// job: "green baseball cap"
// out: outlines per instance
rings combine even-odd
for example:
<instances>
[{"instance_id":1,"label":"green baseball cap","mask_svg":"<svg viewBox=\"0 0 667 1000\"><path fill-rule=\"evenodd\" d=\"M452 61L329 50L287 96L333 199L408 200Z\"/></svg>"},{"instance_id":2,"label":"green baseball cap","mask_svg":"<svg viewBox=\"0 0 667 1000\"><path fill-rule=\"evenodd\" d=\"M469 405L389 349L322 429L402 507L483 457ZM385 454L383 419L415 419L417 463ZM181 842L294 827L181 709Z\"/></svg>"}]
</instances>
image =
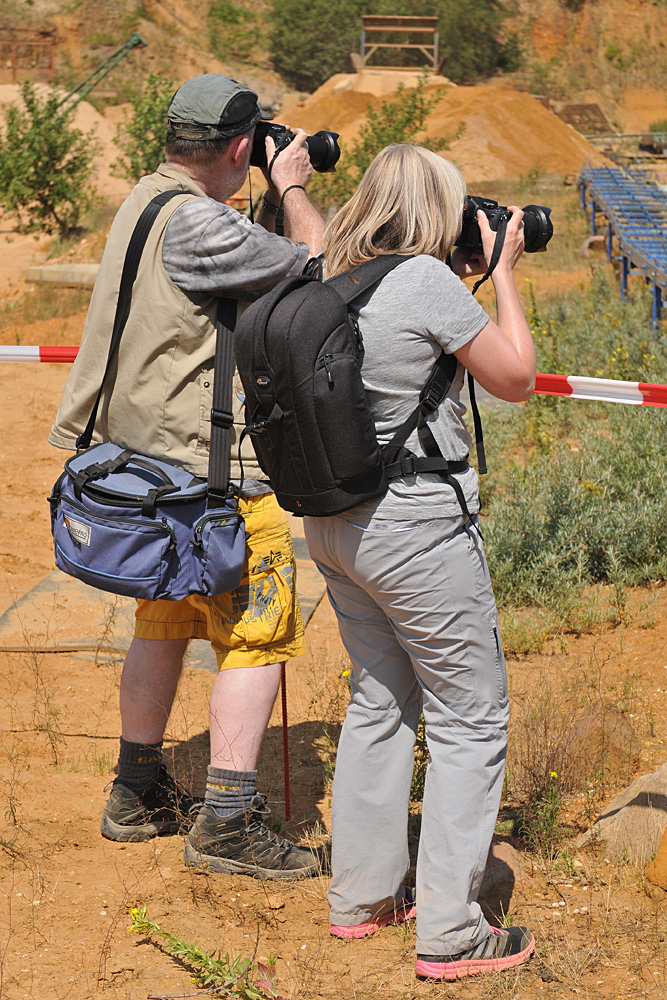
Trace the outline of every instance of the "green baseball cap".
<instances>
[{"instance_id":1,"label":"green baseball cap","mask_svg":"<svg viewBox=\"0 0 667 1000\"><path fill-rule=\"evenodd\" d=\"M224 75L209 73L191 79L179 87L172 99L167 112L168 134L181 138L196 140L228 138L247 132L261 119L272 119L271 115L264 113L259 105L257 94L246 86Z\"/></svg>"}]
</instances>

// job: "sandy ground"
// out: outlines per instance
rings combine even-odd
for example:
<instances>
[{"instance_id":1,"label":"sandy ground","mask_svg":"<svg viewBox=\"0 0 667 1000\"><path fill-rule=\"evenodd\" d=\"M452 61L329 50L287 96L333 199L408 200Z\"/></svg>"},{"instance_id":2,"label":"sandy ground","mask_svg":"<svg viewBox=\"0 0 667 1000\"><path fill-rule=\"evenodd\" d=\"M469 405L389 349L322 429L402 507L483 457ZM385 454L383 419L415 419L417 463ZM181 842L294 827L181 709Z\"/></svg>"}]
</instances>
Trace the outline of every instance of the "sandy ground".
<instances>
[{"instance_id":1,"label":"sandy ground","mask_svg":"<svg viewBox=\"0 0 667 1000\"><path fill-rule=\"evenodd\" d=\"M390 928L370 940L342 944L328 936L325 878L283 887L235 877L195 875L183 867L181 838L172 837L142 845L119 845L102 840L97 829L117 751L119 661L103 655L97 661L36 651L40 640L59 641L46 620L42 632L12 637L26 651L0 654L1 788L5 814L0 819L0 903L2 996L8 1000L108 997L129 1000L193 992L185 966L127 930L129 907L143 905L165 928L232 955L276 956L280 992L285 998L440 997L443 988L416 982L413 975L414 929ZM538 938L537 956L523 972L456 986L456 998L535 997L664 997L667 895L648 884L634 867L582 853L575 865L523 855L524 872L510 900L512 920L529 923ZM0 372L0 488L7 501L0 527L0 610L52 569L45 497L60 468L61 456L43 443L67 372L57 366L6 366ZM609 697L618 701L632 676L632 719L641 747L638 773L651 772L667 759L667 591L657 589L646 612L646 594L636 595L631 623L610 632L557 643L543 655L511 660L509 668L517 712L541 680L581 683L581 670ZM342 672L348 663L327 602L315 613L308 630L310 653L288 665L293 818L286 829L292 836L326 842L331 814L327 771L347 695ZM167 741L167 756L182 779L202 791L207 744L207 705L212 676L191 668L184 673ZM283 816L279 709L272 718L260 767L260 784ZM573 831L582 823L580 801L571 803Z\"/></svg>"},{"instance_id":2,"label":"sandy ground","mask_svg":"<svg viewBox=\"0 0 667 1000\"><path fill-rule=\"evenodd\" d=\"M645 881L642 870L600 853L573 854L572 839L587 823L583 798L567 802L566 854L552 859L520 852L521 873L504 904L512 921L530 925L539 941L535 959L523 971L443 988L414 979L414 928L389 928L369 940L343 944L328 937L325 878L284 886L231 877L196 875L183 866L181 837L169 837L144 845L118 845L101 839L97 828L117 753L119 660L111 654L83 660L72 654L40 653L38 646L69 635L56 601L41 630L21 629L10 639L23 651L0 651L0 875L0 997L10 1000L87 1000L102 997L126 1000L194 994L187 966L127 930L129 908L142 905L168 930L197 941L205 949L276 960L279 991L284 998L434 998L447 994L458 999L615 998L667 997L667 895ZM623 705L639 742L637 773L648 773L667 761L667 590L633 595L626 624L575 640L565 635L540 654L508 662L516 719L542 684L553 685L553 699L576 690ZM0 484L6 512L0 520L0 614L53 569L46 498L64 457L44 443L68 372L63 365L5 365L0 367ZM347 699L346 659L329 605L324 600L308 625L309 654L288 665L293 820L284 828L290 836L326 844L330 827L330 779L332 751ZM453 88L443 83L446 93L436 127L441 135L463 116L468 124L457 158L510 157L524 120L549 136L529 150L539 171L556 159L563 174L570 171L568 156L582 156L581 136L552 129L552 116L526 95L505 94L504 88ZM207 707L212 677L190 667L185 670L165 747L177 774L200 793L203 786L208 737ZM303 105L293 123L336 128L338 107L350 110L349 135L354 135L354 119L377 94L345 88L335 94L336 81L320 105ZM77 343L85 314L3 329L0 343ZM279 708L271 720L260 765L260 782L279 820L284 816ZM24 267L50 248L17 238L0 244L0 279L14 301ZM520 279L533 278L545 294L586 281L584 262L563 273L537 261L527 262ZM87 629L113 646L113 618L101 623L91 614ZM606 797L629 776L617 774L607 782ZM526 175L526 152L522 167L494 177ZM498 98L490 113L489 96Z\"/></svg>"}]
</instances>

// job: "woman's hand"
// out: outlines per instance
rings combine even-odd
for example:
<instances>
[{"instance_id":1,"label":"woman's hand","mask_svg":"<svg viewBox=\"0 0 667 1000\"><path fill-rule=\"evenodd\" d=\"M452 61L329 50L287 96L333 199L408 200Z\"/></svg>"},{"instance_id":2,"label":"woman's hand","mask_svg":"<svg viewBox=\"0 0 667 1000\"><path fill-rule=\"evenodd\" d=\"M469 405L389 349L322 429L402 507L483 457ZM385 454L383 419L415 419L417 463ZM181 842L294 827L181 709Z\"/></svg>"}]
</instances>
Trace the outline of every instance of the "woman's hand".
<instances>
[{"instance_id":1,"label":"woman's hand","mask_svg":"<svg viewBox=\"0 0 667 1000\"><path fill-rule=\"evenodd\" d=\"M497 305L497 323L491 321L470 341L455 352L457 358L483 387L498 398L516 402L528 399L533 391L535 382L535 351L530 332L521 307L512 272L524 250L523 211L516 206L510 206L511 218L508 222L503 247L498 263L491 276L495 289ZM496 237L483 213L479 211L478 220L484 246L484 271L492 255Z\"/></svg>"},{"instance_id":2,"label":"woman's hand","mask_svg":"<svg viewBox=\"0 0 667 1000\"><path fill-rule=\"evenodd\" d=\"M502 251L496 269L505 270L511 272L522 255L525 243L523 217L523 210L517 206L508 206L511 217L507 224ZM483 211L478 211L477 219L481 234L484 250L483 259L485 264L484 271L485 271L491 258L495 244L497 233L491 229L488 219Z\"/></svg>"},{"instance_id":3,"label":"woman's hand","mask_svg":"<svg viewBox=\"0 0 667 1000\"><path fill-rule=\"evenodd\" d=\"M456 247L452 250L451 257L451 269L461 279L486 273L486 265L483 253L476 251L472 251L468 248Z\"/></svg>"},{"instance_id":4,"label":"woman's hand","mask_svg":"<svg viewBox=\"0 0 667 1000\"><path fill-rule=\"evenodd\" d=\"M484 274L492 255L497 234L491 229L486 214L481 210L476 214L483 244L483 251L475 251L461 247L455 247L451 256L451 268L457 276L463 278ZM517 206L508 206L512 216L507 225L501 257L496 267L505 268L511 272L523 253L524 243L523 211Z\"/></svg>"}]
</instances>

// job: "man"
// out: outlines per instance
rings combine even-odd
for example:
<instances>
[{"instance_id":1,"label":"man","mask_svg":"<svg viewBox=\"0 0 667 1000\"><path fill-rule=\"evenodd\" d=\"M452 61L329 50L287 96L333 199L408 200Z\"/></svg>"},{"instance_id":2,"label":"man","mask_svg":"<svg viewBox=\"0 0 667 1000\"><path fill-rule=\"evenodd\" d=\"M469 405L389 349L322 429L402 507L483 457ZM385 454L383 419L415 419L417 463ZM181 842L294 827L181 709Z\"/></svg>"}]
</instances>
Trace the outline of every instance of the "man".
<instances>
[{"instance_id":1,"label":"man","mask_svg":"<svg viewBox=\"0 0 667 1000\"><path fill-rule=\"evenodd\" d=\"M220 297L243 303L256 299L284 277L301 272L309 256L319 252L324 224L304 192L312 172L302 129L274 161L262 209L256 225L225 204L247 178L255 127L262 116L255 92L225 76L207 73L180 86L168 109L166 163L136 185L114 220L96 281L82 339L49 440L53 445L71 450L89 415L103 375L125 251L138 217L150 200L162 191L183 191L162 208L144 247L114 376L105 387L94 440L111 440L125 448L173 462L200 477L207 476L217 311ZM237 591L208 598L194 596L183 601L138 602L135 635L125 661L119 690L122 731L118 772L101 821L102 834L110 839L132 841L179 831L194 803L162 766L161 748L187 645L191 638L209 638L217 655L219 670L212 693L210 713L211 755L205 801L186 839L186 861L216 871L239 872L276 878L310 876L320 869L314 853L279 837L264 824L264 800L256 793L256 766L262 740L279 686L282 661L305 652L303 625L293 584L294 560L287 522L249 449L239 506L248 534L243 578ZM286 228L292 239L275 235L276 212L283 196ZM235 402L235 436L243 424L240 385ZM271 139L265 140L269 162L276 150ZM238 463L232 462L232 477L239 477Z\"/></svg>"}]
</instances>

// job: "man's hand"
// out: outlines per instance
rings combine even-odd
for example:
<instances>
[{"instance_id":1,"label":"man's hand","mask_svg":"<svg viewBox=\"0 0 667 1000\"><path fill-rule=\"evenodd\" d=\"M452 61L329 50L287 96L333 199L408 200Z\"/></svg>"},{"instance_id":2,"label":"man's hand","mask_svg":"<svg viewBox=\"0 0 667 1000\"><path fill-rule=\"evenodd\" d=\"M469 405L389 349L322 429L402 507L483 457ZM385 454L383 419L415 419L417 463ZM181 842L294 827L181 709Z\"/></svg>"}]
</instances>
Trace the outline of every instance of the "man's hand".
<instances>
[{"instance_id":1,"label":"man's hand","mask_svg":"<svg viewBox=\"0 0 667 1000\"><path fill-rule=\"evenodd\" d=\"M263 171L271 189L280 197L287 187L294 185L300 185L306 187L312 175L313 169L310 160L306 143L307 133L302 129L297 128L292 130L295 136L291 143L280 151L272 165L270 178L268 172L268 166L272 161L275 154L275 143L271 137L267 136L265 140L267 161L267 169Z\"/></svg>"}]
</instances>

